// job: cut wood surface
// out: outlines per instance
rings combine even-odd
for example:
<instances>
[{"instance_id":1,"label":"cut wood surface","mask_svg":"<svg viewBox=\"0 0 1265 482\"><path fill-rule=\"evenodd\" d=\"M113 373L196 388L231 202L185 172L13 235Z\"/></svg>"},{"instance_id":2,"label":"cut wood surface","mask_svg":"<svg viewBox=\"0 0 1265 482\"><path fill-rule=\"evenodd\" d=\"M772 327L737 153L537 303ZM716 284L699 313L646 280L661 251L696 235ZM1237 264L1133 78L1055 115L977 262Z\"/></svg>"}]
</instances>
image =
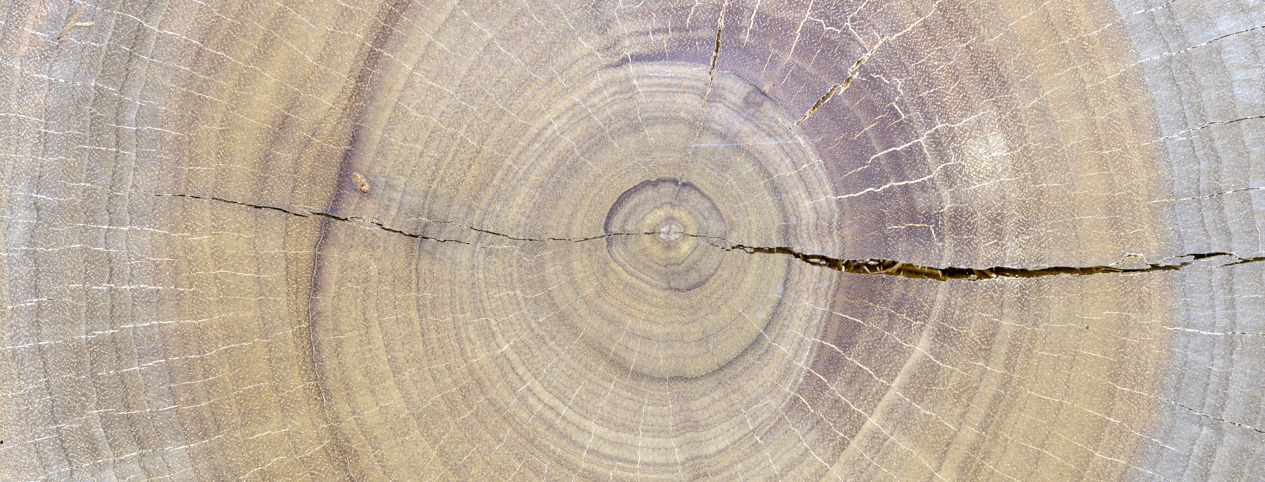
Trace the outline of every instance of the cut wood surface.
<instances>
[{"instance_id":1,"label":"cut wood surface","mask_svg":"<svg viewBox=\"0 0 1265 482\"><path fill-rule=\"evenodd\" d=\"M949 0L540 2L523 1L9 1L0 8L0 480L267 480L1247 481L1265 479L1265 6L1258 0Z\"/></svg>"}]
</instances>

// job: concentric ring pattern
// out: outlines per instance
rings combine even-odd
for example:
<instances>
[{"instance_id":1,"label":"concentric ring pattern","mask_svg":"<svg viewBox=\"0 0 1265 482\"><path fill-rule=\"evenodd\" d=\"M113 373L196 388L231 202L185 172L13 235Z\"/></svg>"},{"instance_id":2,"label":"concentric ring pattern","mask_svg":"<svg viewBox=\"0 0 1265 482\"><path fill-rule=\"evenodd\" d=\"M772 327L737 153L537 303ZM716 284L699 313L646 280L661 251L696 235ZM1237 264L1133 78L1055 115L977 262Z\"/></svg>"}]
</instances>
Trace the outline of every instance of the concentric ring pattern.
<instances>
[{"instance_id":1,"label":"concentric ring pattern","mask_svg":"<svg viewBox=\"0 0 1265 482\"><path fill-rule=\"evenodd\" d=\"M13 2L0 6L0 255L0 480L1259 480L1265 475L1265 333L1262 268L1265 197L1265 8L1255 2L1069 0L602 2ZM910 277L901 266L979 273L976 277Z\"/></svg>"}]
</instances>

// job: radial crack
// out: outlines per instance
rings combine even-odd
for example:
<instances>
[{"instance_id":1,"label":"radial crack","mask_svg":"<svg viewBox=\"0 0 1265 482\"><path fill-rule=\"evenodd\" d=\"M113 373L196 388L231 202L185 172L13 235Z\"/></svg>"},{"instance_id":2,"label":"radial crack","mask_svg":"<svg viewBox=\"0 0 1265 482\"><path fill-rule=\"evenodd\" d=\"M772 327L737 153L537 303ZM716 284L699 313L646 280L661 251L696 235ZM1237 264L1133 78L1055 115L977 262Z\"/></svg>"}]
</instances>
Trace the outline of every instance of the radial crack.
<instances>
[{"instance_id":1,"label":"radial crack","mask_svg":"<svg viewBox=\"0 0 1265 482\"><path fill-rule=\"evenodd\" d=\"M799 125L812 115L815 111L832 99L836 95L846 90L852 81L856 78L858 69L875 51L883 42L880 42L859 58L848 70L849 75L845 77L843 81L838 84L833 85L813 106L806 111L800 119L788 127L794 127Z\"/></svg>"},{"instance_id":2,"label":"radial crack","mask_svg":"<svg viewBox=\"0 0 1265 482\"><path fill-rule=\"evenodd\" d=\"M722 33L724 28L724 17L728 2L727 0L722 6L719 16L715 44L709 70L709 75L714 74L718 59L721 46Z\"/></svg>"}]
</instances>

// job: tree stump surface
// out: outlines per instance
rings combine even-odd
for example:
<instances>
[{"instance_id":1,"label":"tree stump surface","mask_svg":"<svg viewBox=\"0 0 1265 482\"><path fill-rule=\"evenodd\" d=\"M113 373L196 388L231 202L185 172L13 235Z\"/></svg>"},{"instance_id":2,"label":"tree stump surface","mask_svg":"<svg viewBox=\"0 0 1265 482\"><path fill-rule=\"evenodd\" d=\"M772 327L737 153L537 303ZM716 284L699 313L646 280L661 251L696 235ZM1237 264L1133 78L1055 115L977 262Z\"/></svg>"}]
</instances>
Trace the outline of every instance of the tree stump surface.
<instances>
[{"instance_id":1,"label":"tree stump surface","mask_svg":"<svg viewBox=\"0 0 1265 482\"><path fill-rule=\"evenodd\" d=\"M543 2L17 1L0 5L0 480L935 480L1265 480L1265 5L1257 1L949 0Z\"/></svg>"}]
</instances>

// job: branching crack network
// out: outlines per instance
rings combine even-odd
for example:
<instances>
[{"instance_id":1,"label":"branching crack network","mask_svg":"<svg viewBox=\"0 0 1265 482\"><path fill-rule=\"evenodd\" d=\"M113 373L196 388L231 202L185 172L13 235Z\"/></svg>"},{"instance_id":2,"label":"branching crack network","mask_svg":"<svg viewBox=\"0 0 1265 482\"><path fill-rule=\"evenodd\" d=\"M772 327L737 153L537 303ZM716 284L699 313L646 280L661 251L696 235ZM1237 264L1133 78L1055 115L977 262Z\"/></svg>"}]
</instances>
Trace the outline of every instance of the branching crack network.
<instances>
[{"instance_id":1,"label":"branching crack network","mask_svg":"<svg viewBox=\"0 0 1265 482\"><path fill-rule=\"evenodd\" d=\"M741 251L750 254L765 254L789 256L808 264L854 274L896 276L940 281L959 280L984 280L1000 278L1031 278L1064 275L1088 275L1118 273L1139 273L1180 270L1200 260L1211 258L1228 258L1226 266L1265 261L1265 256L1246 258L1227 252L1190 253L1176 257L1186 260L1178 263L1151 263L1141 267L1125 268L1104 265L1092 266L1055 266L1040 268L1023 268L1000 266L981 268L959 267L935 267L905 263L896 260L875 258L857 259L844 259L802 252L790 247L768 247L734 244L722 238L686 233L681 234L706 241L710 246L728 251ZM355 216L342 216L319 211L299 211L273 206L253 204L215 197L186 194L155 194L155 196L195 199L276 212L303 218L321 218L373 227L386 232L426 241L472 245L477 244L465 240L427 236L391 227L378 220ZM584 237L522 237L497 232L450 221L426 221L431 223L448 225L475 232L521 242L585 242L619 236L647 236L660 234L655 232L617 232Z\"/></svg>"}]
</instances>

